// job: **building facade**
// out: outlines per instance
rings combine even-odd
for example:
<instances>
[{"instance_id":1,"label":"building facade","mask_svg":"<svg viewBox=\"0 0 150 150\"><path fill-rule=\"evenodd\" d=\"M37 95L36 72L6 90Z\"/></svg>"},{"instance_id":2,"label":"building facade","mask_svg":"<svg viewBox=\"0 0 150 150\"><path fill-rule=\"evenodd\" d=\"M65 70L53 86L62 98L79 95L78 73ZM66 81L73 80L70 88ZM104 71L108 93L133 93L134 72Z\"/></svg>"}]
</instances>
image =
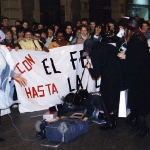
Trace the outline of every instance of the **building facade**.
<instances>
[{"instance_id":1,"label":"building facade","mask_svg":"<svg viewBox=\"0 0 150 150\"><path fill-rule=\"evenodd\" d=\"M59 22L71 21L74 23L78 20L82 18L89 18L89 20L94 19L100 21L106 19L110 17L116 20L120 18L125 15L133 16L137 15L148 20L150 16L150 0L24 0L0 0L1 10L1 16L8 17L12 26L15 22L15 20L27 20L31 23L32 22L40 22L48 24L51 23L56 22L61 23Z\"/></svg>"}]
</instances>

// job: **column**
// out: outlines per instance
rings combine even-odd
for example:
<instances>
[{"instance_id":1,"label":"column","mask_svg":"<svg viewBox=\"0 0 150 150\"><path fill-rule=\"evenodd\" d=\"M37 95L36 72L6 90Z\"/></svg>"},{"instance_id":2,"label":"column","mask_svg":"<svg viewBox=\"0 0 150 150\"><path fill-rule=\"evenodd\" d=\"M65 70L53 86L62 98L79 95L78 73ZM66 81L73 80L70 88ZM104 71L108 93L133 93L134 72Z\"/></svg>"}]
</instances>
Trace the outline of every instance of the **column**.
<instances>
[{"instance_id":1,"label":"column","mask_svg":"<svg viewBox=\"0 0 150 150\"><path fill-rule=\"evenodd\" d=\"M111 14L112 18L116 20L117 21L123 16L125 15L125 8L126 10L125 5L126 1L124 0L111 0Z\"/></svg>"},{"instance_id":2,"label":"column","mask_svg":"<svg viewBox=\"0 0 150 150\"><path fill-rule=\"evenodd\" d=\"M23 12L21 6L21 0L1 0L1 15L4 17L8 17L9 19L9 23L10 25L14 25L16 20L22 20L22 14Z\"/></svg>"},{"instance_id":3,"label":"column","mask_svg":"<svg viewBox=\"0 0 150 150\"><path fill-rule=\"evenodd\" d=\"M33 18L35 22L40 22L40 1L38 0L34 0L34 7L33 14Z\"/></svg>"}]
</instances>

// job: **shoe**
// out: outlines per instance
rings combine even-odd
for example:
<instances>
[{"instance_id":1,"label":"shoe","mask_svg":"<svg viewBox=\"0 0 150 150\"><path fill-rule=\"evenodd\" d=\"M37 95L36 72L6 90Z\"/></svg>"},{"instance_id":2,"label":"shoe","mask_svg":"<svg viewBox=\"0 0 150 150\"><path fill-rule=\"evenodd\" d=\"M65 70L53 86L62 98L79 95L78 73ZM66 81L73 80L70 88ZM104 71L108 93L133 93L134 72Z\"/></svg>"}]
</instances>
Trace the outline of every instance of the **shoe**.
<instances>
[{"instance_id":1,"label":"shoe","mask_svg":"<svg viewBox=\"0 0 150 150\"><path fill-rule=\"evenodd\" d=\"M114 128L115 127L117 126L118 115L118 111L116 109L113 113L113 114L110 115L110 119Z\"/></svg>"},{"instance_id":2,"label":"shoe","mask_svg":"<svg viewBox=\"0 0 150 150\"><path fill-rule=\"evenodd\" d=\"M127 125L131 125L130 124L133 119L133 117L131 113L127 116L127 117L125 121L126 126Z\"/></svg>"},{"instance_id":3,"label":"shoe","mask_svg":"<svg viewBox=\"0 0 150 150\"><path fill-rule=\"evenodd\" d=\"M99 129L102 130L106 130L110 129L113 130L113 125L111 124L106 123L104 126L100 126Z\"/></svg>"},{"instance_id":4,"label":"shoe","mask_svg":"<svg viewBox=\"0 0 150 150\"><path fill-rule=\"evenodd\" d=\"M6 141L2 138L0 138L0 142Z\"/></svg>"},{"instance_id":5,"label":"shoe","mask_svg":"<svg viewBox=\"0 0 150 150\"><path fill-rule=\"evenodd\" d=\"M135 136L137 137L144 138L142 137L149 136L149 128L147 127L146 120L146 116L138 116L138 121L140 128L140 129L137 135Z\"/></svg>"},{"instance_id":6,"label":"shoe","mask_svg":"<svg viewBox=\"0 0 150 150\"><path fill-rule=\"evenodd\" d=\"M104 120L99 118L91 121L95 122L93 123L100 124L105 124L107 122Z\"/></svg>"},{"instance_id":7,"label":"shoe","mask_svg":"<svg viewBox=\"0 0 150 150\"><path fill-rule=\"evenodd\" d=\"M138 125L134 125L136 126L130 126L129 131L134 132L139 132L140 128L140 126Z\"/></svg>"},{"instance_id":8,"label":"shoe","mask_svg":"<svg viewBox=\"0 0 150 150\"><path fill-rule=\"evenodd\" d=\"M130 123L129 131L133 132L137 132L140 128L137 120L137 117L135 117L130 121L129 125Z\"/></svg>"},{"instance_id":9,"label":"shoe","mask_svg":"<svg viewBox=\"0 0 150 150\"><path fill-rule=\"evenodd\" d=\"M146 136L149 136L149 129L146 130L148 131L144 131L140 130L138 133L137 135L136 133L136 137L142 138Z\"/></svg>"},{"instance_id":10,"label":"shoe","mask_svg":"<svg viewBox=\"0 0 150 150\"><path fill-rule=\"evenodd\" d=\"M98 116L98 118L103 119L101 120L106 120L105 114L100 112Z\"/></svg>"}]
</instances>

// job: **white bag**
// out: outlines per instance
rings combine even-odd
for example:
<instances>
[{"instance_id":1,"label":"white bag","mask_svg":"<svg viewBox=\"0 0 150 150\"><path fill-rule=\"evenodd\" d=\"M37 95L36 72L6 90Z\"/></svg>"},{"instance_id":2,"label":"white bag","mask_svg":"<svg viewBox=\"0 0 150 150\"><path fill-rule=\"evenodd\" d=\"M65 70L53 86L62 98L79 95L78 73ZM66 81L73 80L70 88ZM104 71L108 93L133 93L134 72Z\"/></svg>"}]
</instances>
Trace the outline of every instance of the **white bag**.
<instances>
[{"instance_id":1,"label":"white bag","mask_svg":"<svg viewBox=\"0 0 150 150\"><path fill-rule=\"evenodd\" d=\"M130 109L128 108L127 107L128 91L129 90L124 90L126 91L121 91L120 94L120 99L119 106L118 117L127 117L130 113Z\"/></svg>"}]
</instances>

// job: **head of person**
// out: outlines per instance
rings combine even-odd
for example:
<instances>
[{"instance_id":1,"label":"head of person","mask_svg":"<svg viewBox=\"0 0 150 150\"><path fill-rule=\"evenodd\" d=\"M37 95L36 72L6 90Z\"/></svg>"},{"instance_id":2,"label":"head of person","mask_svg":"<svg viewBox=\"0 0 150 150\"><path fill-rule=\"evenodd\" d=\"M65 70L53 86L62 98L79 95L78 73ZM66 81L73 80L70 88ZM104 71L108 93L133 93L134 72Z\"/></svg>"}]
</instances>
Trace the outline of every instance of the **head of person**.
<instances>
[{"instance_id":1,"label":"head of person","mask_svg":"<svg viewBox=\"0 0 150 150\"><path fill-rule=\"evenodd\" d=\"M8 17L3 17L1 20L1 24L5 27L9 26L9 21Z\"/></svg>"},{"instance_id":2,"label":"head of person","mask_svg":"<svg viewBox=\"0 0 150 150\"><path fill-rule=\"evenodd\" d=\"M80 32L81 36L88 36L89 32L88 33L89 30L87 25L81 25L80 28Z\"/></svg>"},{"instance_id":3,"label":"head of person","mask_svg":"<svg viewBox=\"0 0 150 150\"><path fill-rule=\"evenodd\" d=\"M41 23L39 23L37 27L37 30L40 30L44 28L44 25Z\"/></svg>"},{"instance_id":4,"label":"head of person","mask_svg":"<svg viewBox=\"0 0 150 150\"><path fill-rule=\"evenodd\" d=\"M102 30L102 24L96 24L95 26L94 33L96 34L101 32Z\"/></svg>"},{"instance_id":5,"label":"head of person","mask_svg":"<svg viewBox=\"0 0 150 150\"><path fill-rule=\"evenodd\" d=\"M26 29L28 30L25 30L24 34L24 38L28 40L31 40L33 35L31 30L30 29Z\"/></svg>"},{"instance_id":6,"label":"head of person","mask_svg":"<svg viewBox=\"0 0 150 150\"><path fill-rule=\"evenodd\" d=\"M52 27L47 27L47 38L52 38L54 34L54 28Z\"/></svg>"},{"instance_id":7,"label":"head of person","mask_svg":"<svg viewBox=\"0 0 150 150\"><path fill-rule=\"evenodd\" d=\"M59 28L59 24L55 24L53 25L54 29L54 33L56 33Z\"/></svg>"},{"instance_id":8,"label":"head of person","mask_svg":"<svg viewBox=\"0 0 150 150\"><path fill-rule=\"evenodd\" d=\"M40 31L40 41L42 41L45 45L46 41L46 36L47 38L46 34L46 30L44 29L38 31Z\"/></svg>"},{"instance_id":9,"label":"head of person","mask_svg":"<svg viewBox=\"0 0 150 150\"><path fill-rule=\"evenodd\" d=\"M47 39L46 38L46 30L44 29L42 30L40 30L40 34L41 38Z\"/></svg>"},{"instance_id":10,"label":"head of person","mask_svg":"<svg viewBox=\"0 0 150 150\"><path fill-rule=\"evenodd\" d=\"M17 35L19 39L20 37L23 38L24 36L24 28L22 26L18 26L20 27L17 27Z\"/></svg>"},{"instance_id":11,"label":"head of person","mask_svg":"<svg viewBox=\"0 0 150 150\"><path fill-rule=\"evenodd\" d=\"M13 34L16 34L17 30L16 26L11 26L10 28Z\"/></svg>"},{"instance_id":12,"label":"head of person","mask_svg":"<svg viewBox=\"0 0 150 150\"><path fill-rule=\"evenodd\" d=\"M108 25L108 30L113 30L111 31L115 30L116 25L116 21L114 19L110 19L112 20L109 20Z\"/></svg>"},{"instance_id":13,"label":"head of person","mask_svg":"<svg viewBox=\"0 0 150 150\"><path fill-rule=\"evenodd\" d=\"M62 42L63 40L64 42L64 32L62 30L58 30L56 33L56 41Z\"/></svg>"},{"instance_id":14,"label":"head of person","mask_svg":"<svg viewBox=\"0 0 150 150\"><path fill-rule=\"evenodd\" d=\"M67 34L71 34L73 32L73 28L72 24L66 24L65 27L65 33Z\"/></svg>"},{"instance_id":15,"label":"head of person","mask_svg":"<svg viewBox=\"0 0 150 150\"><path fill-rule=\"evenodd\" d=\"M76 36L79 36L80 34L80 26L78 26L75 31L76 31Z\"/></svg>"},{"instance_id":16,"label":"head of person","mask_svg":"<svg viewBox=\"0 0 150 150\"><path fill-rule=\"evenodd\" d=\"M6 29L3 31L5 35L5 39L9 40L12 39L12 31L10 29Z\"/></svg>"},{"instance_id":17,"label":"head of person","mask_svg":"<svg viewBox=\"0 0 150 150\"><path fill-rule=\"evenodd\" d=\"M82 18L81 21L81 25L88 25L88 19L86 18Z\"/></svg>"},{"instance_id":18,"label":"head of person","mask_svg":"<svg viewBox=\"0 0 150 150\"><path fill-rule=\"evenodd\" d=\"M80 27L81 25L81 21L79 19L76 23L76 27Z\"/></svg>"},{"instance_id":19,"label":"head of person","mask_svg":"<svg viewBox=\"0 0 150 150\"><path fill-rule=\"evenodd\" d=\"M95 28L96 22L93 20L91 20L90 23L90 29L94 30Z\"/></svg>"},{"instance_id":20,"label":"head of person","mask_svg":"<svg viewBox=\"0 0 150 150\"><path fill-rule=\"evenodd\" d=\"M142 24L142 30L144 33L147 32L150 27L150 25L148 21L144 21Z\"/></svg>"},{"instance_id":21,"label":"head of person","mask_svg":"<svg viewBox=\"0 0 150 150\"><path fill-rule=\"evenodd\" d=\"M41 31L38 30L34 31L33 38L33 39L39 41L41 36L40 37L40 32Z\"/></svg>"},{"instance_id":22,"label":"head of person","mask_svg":"<svg viewBox=\"0 0 150 150\"><path fill-rule=\"evenodd\" d=\"M129 41L130 37L134 34L132 33L138 33L138 35L141 41L144 37L144 35L139 28L140 28L140 24L139 20L134 17L129 17L131 18L127 19L126 23L124 24L125 30L125 35L124 35L126 40Z\"/></svg>"},{"instance_id":23,"label":"head of person","mask_svg":"<svg viewBox=\"0 0 150 150\"><path fill-rule=\"evenodd\" d=\"M31 27L32 31L33 31L37 30L38 22L32 22Z\"/></svg>"},{"instance_id":24,"label":"head of person","mask_svg":"<svg viewBox=\"0 0 150 150\"><path fill-rule=\"evenodd\" d=\"M20 20L16 20L15 22L15 26L20 26L21 25L21 21Z\"/></svg>"},{"instance_id":25,"label":"head of person","mask_svg":"<svg viewBox=\"0 0 150 150\"><path fill-rule=\"evenodd\" d=\"M27 29L29 26L28 22L24 20L22 23L22 26L25 28L23 29Z\"/></svg>"}]
</instances>

